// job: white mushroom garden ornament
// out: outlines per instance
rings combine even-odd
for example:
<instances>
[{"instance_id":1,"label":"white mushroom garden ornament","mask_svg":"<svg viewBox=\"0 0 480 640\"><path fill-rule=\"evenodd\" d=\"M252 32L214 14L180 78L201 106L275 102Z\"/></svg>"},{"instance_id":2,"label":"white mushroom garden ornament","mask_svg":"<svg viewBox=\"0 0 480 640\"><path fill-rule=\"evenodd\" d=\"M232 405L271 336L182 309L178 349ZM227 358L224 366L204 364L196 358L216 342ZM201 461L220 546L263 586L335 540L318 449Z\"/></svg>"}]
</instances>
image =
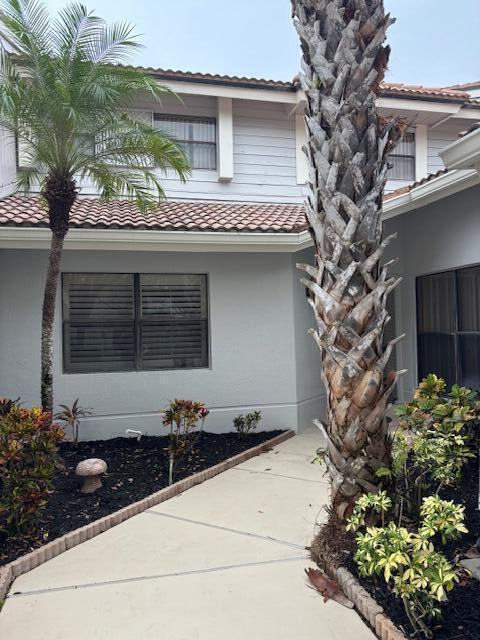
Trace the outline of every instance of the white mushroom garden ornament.
<instances>
[{"instance_id":1,"label":"white mushroom garden ornament","mask_svg":"<svg viewBox=\"0 0 480 640\"><path fill-rule=\"evenodd\" d=\"M102 486L101 476L107 471L107 465L104 460L96 458L82 460L76 467L76 475L84 479L81 489L81 493L92 493Z\"/></svg>"}]
</instances>

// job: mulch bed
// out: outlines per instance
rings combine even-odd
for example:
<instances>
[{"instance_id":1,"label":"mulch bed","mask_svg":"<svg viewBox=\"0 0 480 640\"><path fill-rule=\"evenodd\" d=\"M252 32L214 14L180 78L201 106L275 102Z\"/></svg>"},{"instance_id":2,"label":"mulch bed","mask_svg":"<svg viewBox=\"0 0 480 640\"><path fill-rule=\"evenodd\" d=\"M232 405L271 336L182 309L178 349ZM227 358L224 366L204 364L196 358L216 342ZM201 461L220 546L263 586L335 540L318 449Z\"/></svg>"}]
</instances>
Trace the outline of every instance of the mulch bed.
<instances>
[{"instance_id":1,"label":"mulch bed","mask_svg":"<svg viewBox=\"0 0 480 640\"><path fill-rule=\"evenodd\" d=\"M480 581L469 577L464 584L458 585L448 594L448 601L441 606L443 614L442 619L435 621L432 627L435 640L480 640ZM469 532L460 539L442 547L438 540L434 540L436 548L443 551L450 560L461 559L466 551L473 546L480 535L480 513L478 509L479 474L479 458L471 459L464 469L461 487L449 488L441 493L442 498L465 504L465 521ZM413 632L401 602L385 589L384 581L360 577L351 554L344 564L358 579L362 585L382 607L395 624L408 638Z\"/></svg>"},{"instance_id":2,"label":"mulch bed","mask_svg":"<svg viewBox=\"0 0 480 640\"><path fill-rule=\"evenodd\" d=\"M139 442L134 438L121 437L108 440L81 442L76 445L72 443L61 443L60 454L64 464L64 470L57 472L54 489L35 536L28 540L0 540L0 565L9 562L43 544L122 508L168 486L168 436L143 436ZM206 432L200 433L193 452L179 460L175 467L174 482L206 469L278 435L284 431L277 430L249 434L242 436L236 433L215 434ZM82 494L79 490L82 481L75 475L75 466L82 460L95 457L106 460L108 469L103 479L103 487L92 494Z\"/></svg>"}]
</instances>

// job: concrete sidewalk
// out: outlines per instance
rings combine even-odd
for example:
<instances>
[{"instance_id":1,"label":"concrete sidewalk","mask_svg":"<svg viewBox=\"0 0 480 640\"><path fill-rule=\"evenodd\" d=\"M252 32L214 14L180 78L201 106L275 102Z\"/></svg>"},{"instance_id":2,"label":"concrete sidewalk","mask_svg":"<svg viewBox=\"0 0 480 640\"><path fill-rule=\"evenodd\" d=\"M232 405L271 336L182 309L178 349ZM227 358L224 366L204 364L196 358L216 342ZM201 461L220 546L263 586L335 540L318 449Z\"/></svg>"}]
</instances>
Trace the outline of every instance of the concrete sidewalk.
<instances>
[{"instance_id":1,"label":"concrete sidewalk","mask_svg":"<svg viewBox=\"0 0 480 640\"><path fill-rule=\"evenodd\" d=\"M320 467L309 464L320 441L320 435L313 431L289 440L267 453L250 460L143 513L70 550L15 580L0 617L0 638L11 640L311 640L373 640L374 636L355 613L333 602L324 605L320 596L305 586L303 569L310 564L304 547L311 542L315 526L324 516L322 507L328 500L328 487Z\"/></svg>"}]
</instances>

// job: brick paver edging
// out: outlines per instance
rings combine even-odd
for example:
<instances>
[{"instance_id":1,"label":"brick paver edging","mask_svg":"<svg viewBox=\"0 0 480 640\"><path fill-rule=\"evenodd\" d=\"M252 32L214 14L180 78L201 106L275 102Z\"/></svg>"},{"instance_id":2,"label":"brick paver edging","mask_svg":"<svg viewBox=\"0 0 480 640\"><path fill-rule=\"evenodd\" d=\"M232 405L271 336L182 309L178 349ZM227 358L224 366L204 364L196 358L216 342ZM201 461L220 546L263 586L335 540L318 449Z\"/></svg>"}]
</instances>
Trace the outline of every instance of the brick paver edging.
<instances>
[{"instance_id":1,"label":"brick paver edging","mask_svg":"<svg viewBox=\"0 0 480 640\"><path fill-rule=\"evenodd\" d=\"M186 490L262 453L274 446L281 443L295 435L294 431L287 431L205 470L188 477L150 495L145 498L80 528L74 530L5 565L0 567L0 602L5 599L12 581L17 577L27 572L73 547L94 537L129 518L182 493Z\"/></svg>"},{"instance_id":2,"label":"brick paver edging","mask_svg":"<svg viewBox=\"0 0 480 640\"><path fill-rule=\"evenodd\" d=\"M398 629L387 615L384 610L366 590L361 585L355 576L349 571L345 567L336 565L326 554L321 554L315 559L318 565L336 580L347 597L355 606L364 619L368 621L380 640L407 640L406 636Z\"/></svg>"},{"instance_id":3,"label":"brick paver edging","mask_svg":"<svg viewBox=\"0 0 480 640\"><path fill-rule=\"evenodd\" d=\"M332 571L336 577L339 584L346 595L354 604L357 609L370 624L375 631L380 640L406 640L406 636L401 632L385 614L384 610L361 585L357 579L345 567L338 567Z\"/></svg>"}]
</instances>

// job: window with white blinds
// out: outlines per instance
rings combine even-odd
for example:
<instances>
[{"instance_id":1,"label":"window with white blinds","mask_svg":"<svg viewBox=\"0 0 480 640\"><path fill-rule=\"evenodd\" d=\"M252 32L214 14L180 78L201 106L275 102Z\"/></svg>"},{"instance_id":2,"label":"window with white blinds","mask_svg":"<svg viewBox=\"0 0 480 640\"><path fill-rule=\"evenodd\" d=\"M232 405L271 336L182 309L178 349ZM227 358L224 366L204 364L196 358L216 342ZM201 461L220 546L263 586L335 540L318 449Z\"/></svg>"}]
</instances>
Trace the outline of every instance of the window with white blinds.
<instances>
[{"instance_id":1,"label":"window with white blinds","mask_svg":"<svg viewBox=\"0 0 480 640\"><path fill-rule=\"evenodd\" d=\"M415 181L415 138L414 133L406 133L402 140L398 144L392 153L390 154L388 159L391 166L388 173L388 178L391 180Z\"/></svg>"},{"instance_id":2,"label":"window with white blinds","mask_svg":"<svg viewBox=\"0 0 480 640\"><path fill-rule=\"evenodd\" d=\"M157 274L63 274L63 352L65 373L75 373L193 368L208 367L208 322L207 279L206 275Z\"/></svg>"},{"instance_id":3,"label":"window with white blinds","mask_svg":"<svg viewBox=\"0 0 480 640\"><path fill-rule=\"evenodd\" d=\"M154 126L165 135L175 140L185 151L189 160L191 167L195 169L216 169L216 122L215 118L186 117L180 116L158 114L154 114Z\"/></svg>"}]
</instances>

